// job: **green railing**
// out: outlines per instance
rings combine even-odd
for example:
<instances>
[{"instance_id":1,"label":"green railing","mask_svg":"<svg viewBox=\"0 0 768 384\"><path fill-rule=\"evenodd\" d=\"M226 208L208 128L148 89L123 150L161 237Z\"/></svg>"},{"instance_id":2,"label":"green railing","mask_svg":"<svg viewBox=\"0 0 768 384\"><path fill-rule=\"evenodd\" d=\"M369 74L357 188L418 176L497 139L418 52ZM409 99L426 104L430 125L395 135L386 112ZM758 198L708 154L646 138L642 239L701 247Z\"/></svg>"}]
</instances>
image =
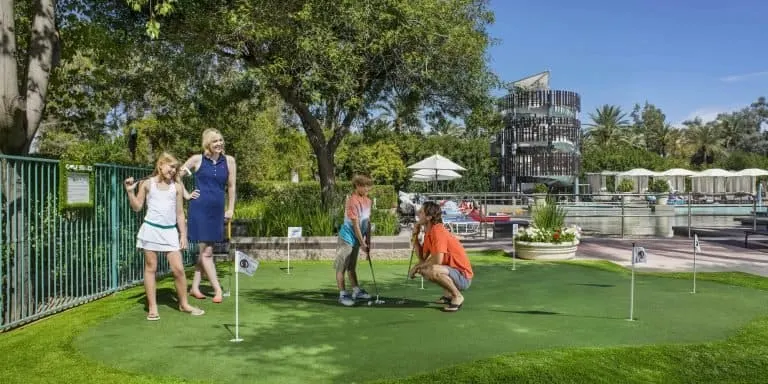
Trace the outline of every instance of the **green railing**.
<instances>
[{"instance_id":1,"label":"green railing","mask_svg":"<svg viewBox=\"0 0 768 384\"><path fill-rule=\"evenodd\" d=\"M94 165L94 207L60 211L59 183L60 179L59 162L52 160L0 155L0 315L0 332L143 282L143 253L136 249L136 234L144 216L144 211L136 213L131 210L121 182L131 175L137 179L149 174L152 169L102 164ZM170 272L167 262L162 256L158 261L158 275L164 275ZM194 256L189 252L184 252L184 262L188 265L194 262Z\"/></svg>"}]
</instances>

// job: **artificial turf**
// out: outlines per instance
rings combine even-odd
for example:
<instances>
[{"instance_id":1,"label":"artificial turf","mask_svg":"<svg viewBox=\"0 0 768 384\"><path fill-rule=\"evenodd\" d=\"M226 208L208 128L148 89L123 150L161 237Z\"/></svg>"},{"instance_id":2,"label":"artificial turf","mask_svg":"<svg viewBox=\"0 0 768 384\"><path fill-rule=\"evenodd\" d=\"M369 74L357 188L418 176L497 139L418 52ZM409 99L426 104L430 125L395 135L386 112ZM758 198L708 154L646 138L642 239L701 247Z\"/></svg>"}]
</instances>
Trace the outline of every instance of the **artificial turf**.
<instances>
[{"instance_id":1,"label":"artificial turf","mask_svg":"<svg viewBox=\"0 0 768 384\"><path fill-rule=\"evenodd\" d=\"M623 320L628 313L628 271L608 262L518 264L519 271L509 271L509 259L486 253L472 255L479 276L467 294L467 304L459 313L445 314L423 304L439 293L432 288L399 287L412 297L423 301L413 308L339 308L312 297L327 276L328 263L300 263L290 278L279 273L279 264L263 264L256 277L241 282L265 288L249 297L244 288L242 305L252 313L251 322L242 322L245 342L234 348L225 327L231 320L231 302L220 305L203 304L209 312L201 319L184 316L167 307L161 308L162 320L154 324L142 319L143 294L140 286L0 335L0 383L141 383L301 381L361 382L372 377L379 383L656 383L764 383L768 373L768 321L764 308L768 279L741 273L701 273L697 295L690 295L690 274L638 274L636 322ZM375 271L383 294L394 296L406 265L402 263L378 263ZM161 282L165 303L170 303L172 281ZM257 319L294 319L293 324L270 325ZM283 295L289 286L296 288L291 298ZM459 340L469 342L453 351ZM260 337L272 343L255 344ZM126 370L125 364L134 365L136 370ZM316 281L309 278L316 274L323 277ZM388 311L405 312L394 317ZM326 333L338 329L341 336ZM182 331L195 331L186 335L176 336ZM141 330L151 324L158 329ZM368 374L370 368L383 375ZM259 336L257 329L270 330ZM412 335L408 340L400 332Z\"/></svg>"},{"instance_id":2,"label":"artificial turf","mask_svg":"<svg viewBox=\"0 0 768 384\"><path fill-rule=\"evenodd\" d=\"M144 321L143 291L134 289L85 307L118 306L114 314L99 313L99 321L69 333L57 330L63 347L74 354L67 359L84 371L109 373L102 380L116 380L108 375L124 374L135 379L171 382L180 379L235 383L349 383L382 380L414 382L578 382L572 378L584 377L587 382L614 382L633 378L643 382L672 382L685 377L676 362L692 360L691 353L705 361L733 347L728 343L709 345L681 345L725 339L755 318L767 315L765 303L766 291L700 280L696 294L690 294L690 281L642 274L636 280L635 321L629 321L629 277L626 273L565 263L519 263L513 272L508 262L474 255L476 277L466 295L466 305L457 313L443 313L432 301L440 296L440 290L427 283L421 291L418 279L405 283L406 262L376 262L375 272L385 305L346 308L337 304L330 263L294 263L290 276L286 274L281 263L263 263L254 277L240 276L240 314L242 343L230 343L234 329L234 302L232 298L219 305L197 301L208 312L201 318L192 317L176 312L170 283L162 285L160 322ZM9 347L8 336L23 335L37 326L41 338L49 337L44 325L53 322L90 313L83 307L0 338L0 352ZM367 262L359 264L360 280L375 295ZM765 354L737 361L766 366ZM759 321L744 329L757 328L761 335L768 334L768 325ZM764 284L764 279L750 278L743 285ZM691 374L705 375L708 371L701 367ZM407 296L407 304L396 304L402 296ZM723 358L739 356L736 349ZM639 348L619 347L664 344ZM34 346L16 344L27 351ZM16 365L31 364L14 359ZM716 371L727 372L727 366Z\"/></svg>"}]
</instances>

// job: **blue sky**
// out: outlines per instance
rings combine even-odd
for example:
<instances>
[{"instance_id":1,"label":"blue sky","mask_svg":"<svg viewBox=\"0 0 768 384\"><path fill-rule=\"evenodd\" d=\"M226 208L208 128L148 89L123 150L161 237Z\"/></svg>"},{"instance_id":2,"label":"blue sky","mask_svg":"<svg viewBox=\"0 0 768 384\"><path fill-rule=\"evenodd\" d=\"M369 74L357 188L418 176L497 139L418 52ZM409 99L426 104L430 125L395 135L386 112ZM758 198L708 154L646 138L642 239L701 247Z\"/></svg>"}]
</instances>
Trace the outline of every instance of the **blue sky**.
<instances>
[{"instance_id":1,"label":"blue sky","mask_svg":"<svg viewBox=\"0 0 768 384\"><path fill-rule=\"evenodd\" d=\"M582 123L588 123L588 114L603 104L616 104L629 113L634 104L649 101L663 110L669 122L675 124L698 115L709 121L719 112L742 108L762 96L768 96L768 52L766 48L768 3L754 0L669 0L625 1L591 0L490 0L496 19L488 33L499 41L490 50L490 65L503 81L512 81L546 70L551 70L551 88L578 91L582 97Z\"/></svg>"}]
</instances>

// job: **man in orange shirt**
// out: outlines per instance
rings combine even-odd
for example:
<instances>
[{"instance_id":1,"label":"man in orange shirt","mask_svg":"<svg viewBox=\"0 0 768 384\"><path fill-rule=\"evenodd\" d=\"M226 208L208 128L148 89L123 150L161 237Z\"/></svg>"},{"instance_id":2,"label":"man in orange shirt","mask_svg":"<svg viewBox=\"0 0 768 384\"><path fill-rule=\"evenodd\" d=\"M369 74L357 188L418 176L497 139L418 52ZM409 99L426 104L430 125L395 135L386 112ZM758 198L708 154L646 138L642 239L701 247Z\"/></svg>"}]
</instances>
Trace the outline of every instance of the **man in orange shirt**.
<instances>
[{"instance_id":1,"label":"man in orange shirt","mask_svg":"<svg viewBox=\"0 0 768 384\"><path fill-rule=\"evenodd\" d=\"M469 288L473 277L473 271L468 257L463 247L457 238L452 235L442 224L442 209L437 203L429 201L424 203L418 213L418 226L424 226L425 232L424 243L420 250L420 262L409 271L409 277L413 278L416 273L420 273L424 278L437 284L444 289L444 295L437 302L447 304L443 311L452 312L458 311L464 303L464 297L461 292Z\"/></svg>"}]
</instances>

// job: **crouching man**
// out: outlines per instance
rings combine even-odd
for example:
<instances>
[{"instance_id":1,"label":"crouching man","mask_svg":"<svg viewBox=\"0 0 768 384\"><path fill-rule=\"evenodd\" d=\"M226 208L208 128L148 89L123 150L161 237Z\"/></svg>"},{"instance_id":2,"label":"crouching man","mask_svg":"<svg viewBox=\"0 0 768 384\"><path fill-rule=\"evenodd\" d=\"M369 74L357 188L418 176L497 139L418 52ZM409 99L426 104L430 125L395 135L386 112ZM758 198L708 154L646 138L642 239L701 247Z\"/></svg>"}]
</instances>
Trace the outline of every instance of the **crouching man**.
<instances>
[{"instance_id":1,"label":"crouching man","mask_svg":"<svg viewBox=\"0 0 768 384\"><path fill-rule=\"evenodd\" d=\"M465 250L460 241L445 228L442 222L442 209L437 203L430 201L424 203L418 213L418 224L425 228L424 242L419 251L420 262L409 271L409 277L412 278L418 273L428 280L442 287L445 293L436 303L445 304L444 311L449 312L456 312L463 306L464 298L461 292L469 288L473 277L473 271Z\"/></svg>"}]
</instances>

